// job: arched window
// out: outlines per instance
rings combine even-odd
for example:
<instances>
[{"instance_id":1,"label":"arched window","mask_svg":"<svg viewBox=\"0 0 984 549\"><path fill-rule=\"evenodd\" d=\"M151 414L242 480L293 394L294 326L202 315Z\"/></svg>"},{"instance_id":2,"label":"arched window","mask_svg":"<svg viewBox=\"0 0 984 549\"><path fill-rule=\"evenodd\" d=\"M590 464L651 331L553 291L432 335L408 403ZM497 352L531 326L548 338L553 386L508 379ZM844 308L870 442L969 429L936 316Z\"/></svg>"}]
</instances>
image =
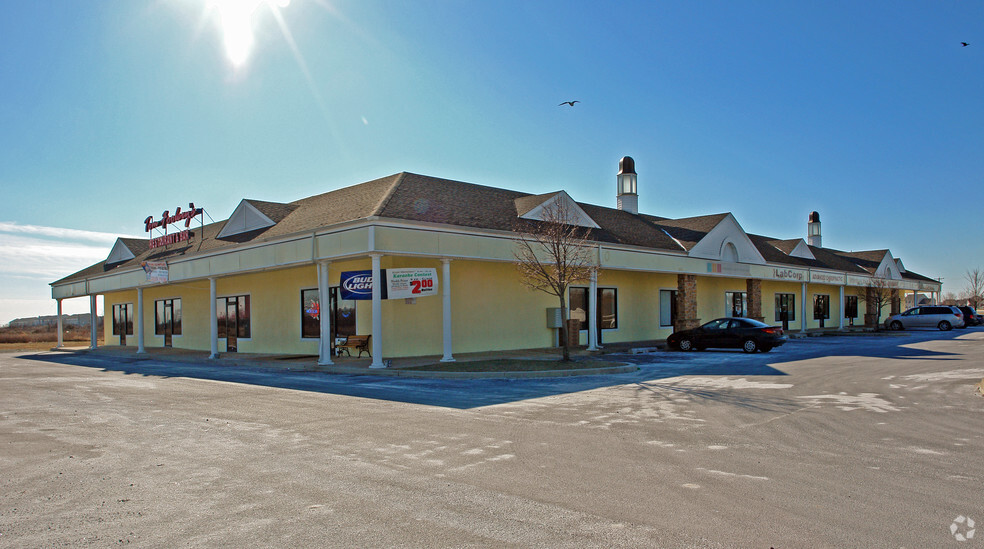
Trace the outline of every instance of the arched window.
<instances>
[{"instance_id":1,"label":"arched window","mask_svg":"<svg viewBox=\"0 0 984 549\"><path fill-rule=\"evenodd\" d=\"M733 243L729 242L724 247L722 251L721 260L724 262L738 262L738 253L736 248Z\"/></svg>"}]
</instances>

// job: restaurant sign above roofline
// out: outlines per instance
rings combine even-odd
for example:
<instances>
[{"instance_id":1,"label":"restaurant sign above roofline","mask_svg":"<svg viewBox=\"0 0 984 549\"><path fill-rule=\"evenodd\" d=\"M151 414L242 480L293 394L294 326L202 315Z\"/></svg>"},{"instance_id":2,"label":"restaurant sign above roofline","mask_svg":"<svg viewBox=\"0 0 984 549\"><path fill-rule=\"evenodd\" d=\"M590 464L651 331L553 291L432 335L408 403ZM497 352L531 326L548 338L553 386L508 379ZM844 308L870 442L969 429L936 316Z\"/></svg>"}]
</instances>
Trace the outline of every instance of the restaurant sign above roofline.
<instances>
[{"instance_id":1,"label":"restaurant sign above roofline","mask_svg":"<svg viewBox=\"0 0 984 549\"><path fill-rule=\"evenodd\" d=\"M190 202L188 211L183 211L179 206L172 215L169 210L163 212L160 220L155 221L153 216L148 216L145 220L145 231L149 232L156 228L163 227L166 229L168 225L182 221L185 221L184 227L188 229L193 218L203 214L203 208L196 208L193 202Z\"/></svg>"}]
</instances>

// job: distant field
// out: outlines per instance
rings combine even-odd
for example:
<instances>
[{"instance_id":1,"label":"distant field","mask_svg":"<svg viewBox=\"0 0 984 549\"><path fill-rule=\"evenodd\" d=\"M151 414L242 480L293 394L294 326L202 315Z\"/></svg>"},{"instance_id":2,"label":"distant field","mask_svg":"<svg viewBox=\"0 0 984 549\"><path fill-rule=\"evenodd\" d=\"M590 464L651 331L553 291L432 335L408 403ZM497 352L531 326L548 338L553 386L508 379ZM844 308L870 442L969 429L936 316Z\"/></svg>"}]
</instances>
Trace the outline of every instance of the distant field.
<instances>
[{"instance_id":1,"label":"distant field","mask_svg":"<svg viewBox=\"0 0 984 549\"><path fill-rule=\"evenodd\" d=\"M57 332L55 327L21 328L0 328L0 351L45 350L55 347L57 340ZM68 346L78 346L89 342L90 335L89 326L70 326L65 328L63 339L64 344ZM98 339L99 344L103 343L102 331L100 328Z\"/></svg>"}]
</instances>

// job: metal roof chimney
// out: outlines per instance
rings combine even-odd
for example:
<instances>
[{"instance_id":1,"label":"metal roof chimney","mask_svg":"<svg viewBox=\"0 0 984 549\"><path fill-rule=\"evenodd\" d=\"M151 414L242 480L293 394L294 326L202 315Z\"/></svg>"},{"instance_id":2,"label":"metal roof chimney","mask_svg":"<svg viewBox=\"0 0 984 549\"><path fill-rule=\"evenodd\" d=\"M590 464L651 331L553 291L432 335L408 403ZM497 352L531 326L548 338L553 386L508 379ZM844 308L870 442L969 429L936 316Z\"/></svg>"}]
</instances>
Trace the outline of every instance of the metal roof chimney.
<instances>
[{"instance_id":1,"label":"metal roof chimney","mask_svg":"<svg viewBox=\"0 0 984 549\"><path fill-rule=\"evenodd\" d=\"M634 166L634 161L630 156L625 156L619 162L619 171L617 175L617 208L633 214L638 214L637 175Z\"/></svg>"}]
</instances>

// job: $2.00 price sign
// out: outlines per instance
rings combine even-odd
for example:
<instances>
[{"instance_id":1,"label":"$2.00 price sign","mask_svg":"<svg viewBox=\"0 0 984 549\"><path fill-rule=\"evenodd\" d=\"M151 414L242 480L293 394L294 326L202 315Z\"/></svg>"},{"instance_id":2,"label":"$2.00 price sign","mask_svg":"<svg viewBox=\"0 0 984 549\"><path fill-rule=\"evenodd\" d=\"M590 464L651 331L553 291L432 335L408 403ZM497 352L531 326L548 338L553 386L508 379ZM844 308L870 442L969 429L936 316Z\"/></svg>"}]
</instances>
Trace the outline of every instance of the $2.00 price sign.
<instances>
[{"instance_id":1,"label":"$2.00 price sign","mask_svg":"<svg viewBox=\"0 0 984 549\"><path fill-rule=\"evenodd\" d=\"M416 268L394 269L386 269L386 275L389 299L413 298L437 295L438 283L436 269L430 268Z\"/></svg>"}]
</instances>

